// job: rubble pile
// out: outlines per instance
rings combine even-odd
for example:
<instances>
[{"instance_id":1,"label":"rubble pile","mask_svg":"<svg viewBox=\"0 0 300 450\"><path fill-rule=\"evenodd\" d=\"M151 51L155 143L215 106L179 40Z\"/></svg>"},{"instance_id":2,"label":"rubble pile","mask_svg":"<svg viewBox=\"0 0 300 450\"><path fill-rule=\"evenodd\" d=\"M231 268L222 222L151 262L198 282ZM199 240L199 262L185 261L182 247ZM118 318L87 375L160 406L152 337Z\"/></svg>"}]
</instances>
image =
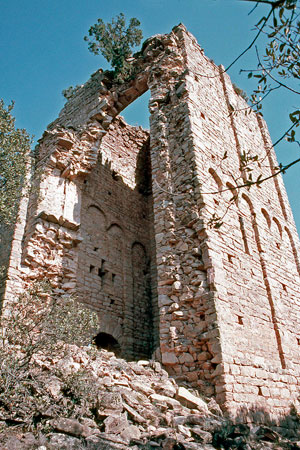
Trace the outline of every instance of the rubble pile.
<instances>
[{"instance_id":1,"label":"rubble pile","mask_svg":"<svg viewBox=\"0 0 300 450\"><path fill-rule=\"evenodd\" d=\"M80 348L76 346L65 346L56 355L35 354L30 365L28 376L24 384L29 386L27 398L10 407L9 402L0 402L0 450L36 449L41 450L67 449L146 449L161 450L232 449L300 449L300 431L297 411L288 418L294 422L290 428L294 430L292 440L288 439L281 433L264 425L255 426L244 423L234 423L225 417L214 399L201 399L197 393L177 384L156 361L127 362L104 350L99 351L92 347Z\"/></svg>"}]
</instances>

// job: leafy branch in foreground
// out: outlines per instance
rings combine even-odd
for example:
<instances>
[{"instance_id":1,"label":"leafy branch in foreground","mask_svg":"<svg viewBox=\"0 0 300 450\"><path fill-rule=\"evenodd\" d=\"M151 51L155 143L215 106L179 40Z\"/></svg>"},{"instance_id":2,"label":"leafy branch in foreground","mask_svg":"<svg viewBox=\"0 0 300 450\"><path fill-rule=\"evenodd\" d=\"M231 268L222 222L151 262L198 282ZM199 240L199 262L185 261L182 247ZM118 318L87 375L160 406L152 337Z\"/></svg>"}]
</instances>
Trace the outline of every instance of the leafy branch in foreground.
<instances>
[{"instance_id":1,"label":"leafy branch in foreground","mask_svg":"<svg viewBox=\"0 0 300 450\"><path fill-rule=\"evenodd\" d=\"M97 23L90 27L89 32L88 30L89 36L85 36L84 40L88 42L88 50L96 55L100 53L104 56L107 61L111 63L112 68L114 69L116 78L121 80L131 75L131 66L127 59L132 55L133 47L139 45L142 39L142 32L139 28L140 24L139 20L135 18L131 18L128 26L126 29L126 22L124 14L120 13L115 19L113 18L111 23L105 24L102 19L98 19Z\"/></svg>"},{"instance_id":2,"label":"leafy branch in foreground","mask_svg":"<svg viewBox=\"0 0 300 450\"><path fill-rule=\"evenodd\" d=\"M272 23L268 23L268 27L263 31L268 40L262 58L256 46L256 52L258 64L256 69L243 69L240 71L248 73L248 78L256 78L258 84L251 97L252 104L258 112L262 109L262 99L270 92L276 89L284 89L296 95L300 94L298 87L300 78L300 9L298 0L284 0L280 1L260 1L255 3L268 3L271 7L271 11ZM288 115L293 125L291 130L286 133L286 140L289 142L295 142L296 138L296 133L295 128L299 127L300 119L300 110L296 108ZM262 18L256 25L257 29L265 18Z\"/></svg>"},{"instance_id":3,"label":"leafy branch in foreground","mask_svg":"<svg viewBox=\"0 0 300 450\"><path fill-rule=\"evenodd\" d=\"M30 148L31 140L27 132L23 129L15 129L15 119L11 113L14 107L13 103L5 108L4 100L0 99L0 187L0 223L4 225L10 225L14 223L16 219L18 203L21 197L23 184L25 179L26 171L26 161L30 152Z\"/></svg>"}]
</instances>

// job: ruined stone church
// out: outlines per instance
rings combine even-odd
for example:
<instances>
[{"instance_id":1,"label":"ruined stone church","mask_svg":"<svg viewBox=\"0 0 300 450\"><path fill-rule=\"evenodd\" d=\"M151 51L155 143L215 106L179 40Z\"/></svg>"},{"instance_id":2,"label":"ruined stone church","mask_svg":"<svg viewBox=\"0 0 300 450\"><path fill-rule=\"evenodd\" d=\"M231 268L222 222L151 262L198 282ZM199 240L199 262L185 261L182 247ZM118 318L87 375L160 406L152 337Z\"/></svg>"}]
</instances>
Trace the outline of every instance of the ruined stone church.
<instances>
[{"instance_id":1,"label":"ruined stone church","mask_svg":"<svg viewBox=\"0 0 300 450\"><path fill-rule=\"evenodd\" d=\"M126 359L154 358L159 359L170 374L216 400L229 411L255 406L278 412L286 411L299 395L300 373L300 287L299 240L281 176L271 177L276 170L277 162L266 125L262 117L249 110L245 101L235 90L227 74L207 58L195 38L180 24L170 34L154 36L145 42L140 52L131 59L135 76L123 83L115 82L109 73L99 70L69 99L59 116L47 129L39 142L37 169L33 182L38 189L22 199L12 242L0 249L0 255L8 267L6 285L2 297L2 309L34 280L49 279L56 295L63 297L74 293L78 299L98 313L99 323L97 341L100 346L116 345ZM150 106L150 131L128 125L118 114L149 89L151 93ZM229 201L235 193L235 180L243 180L243 155L259 156L253 168L253 179L270 177L259 188L241 189L235 201ZM216 216L224 223L219 229L209 225Z\"/></svg>"}]
</instances>

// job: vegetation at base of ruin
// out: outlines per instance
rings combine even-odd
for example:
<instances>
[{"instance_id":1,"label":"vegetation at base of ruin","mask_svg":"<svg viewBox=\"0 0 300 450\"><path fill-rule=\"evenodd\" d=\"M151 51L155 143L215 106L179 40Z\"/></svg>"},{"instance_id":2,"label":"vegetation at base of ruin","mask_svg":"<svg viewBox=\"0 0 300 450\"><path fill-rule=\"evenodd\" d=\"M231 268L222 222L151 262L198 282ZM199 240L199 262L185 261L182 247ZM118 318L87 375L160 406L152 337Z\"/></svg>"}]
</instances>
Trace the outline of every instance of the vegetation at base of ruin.
<instances>
[{"instance_id":1,"label":"vegetation at base of ruin","mask_svg":"<svg viewBox=\"0 0 300 450\"><path fill-rule=\"evenodd\" d=\"M44 360L44 367L47 367L47 361L66 358L68 354L68 344L80 346L91 344L92 337L96 333L98 321L97 314L78 303L72 296L65 298L55 298L48 282L36 282L23 294L18 297L15 303L10 305L8 313L1 317L0 327L0 410L4 409L11 418L17 416L33 427L39 415L51 405L51 396L46 388L41 370L36 369L36 363ZM67 374L62 372L59 377L65 382L64 388L73 399L66 409L73 408L76 395L80 395L88 399L93 392L93 386L85 384L86 374L81 372L71 377ZM97 350L91 347L91 353Z\"/></svg>"},{"instance_id":2,"label":"vegetation at base of ruin","mask_svg":"<svg viewBox=\"0 0 300 450\"><path fill-rule=\"evenodd\" d=\"M30 154L31 139L26 130L15 128L15 119L12 114L14 103L6 107L3 100L0 98L0 165L1 169L0 176L0 223L4 226L9 226L15 223L18 209L18 204L22 194L22 190L26 174L26 162Z\"/></svg>"},{"instance_id":3,"label":"vegetation at base of ruin","mask_svg":"<svg viewBox=\"0 0 300 450\"><path fill-rule=\"evenodd\" d=\"M106 25L100 17L97 22L88 30L89 36L85 36L84 40L88 42L88 50L97 56L100 52L111 65L114 70L114 78L119 81L125 81L132 73L132 67L128 59L132 54L134 47L139 45L143 37L141 29L139 28L140 24L139 20L135 18L130 19L128 27L126 29L126 20L124 14L120 13L116 18L113 18L111 23L106 23Z\"/></svg>"},{"instance_id":4,"label":"vegetation at base of ruin","mask_svg":"<svg viewBox=\"0 0 300 450\"><path fill-rule=\"evenodd\" d=\"M51 352L52 346L56 346L59 341L70 344L81 345L87 345L91 343L91 337L96 332L98 321L97 314L82 305L75 299L71 296L66 297L55 297L48 282L36 282L22 294L19 295L15 303L7 306L10 314L4 314L0 320L0 328L3 332L0 336L0 348L2 352L6 347L6 343L12 346L20 346L20 365L29 365L32 354L38 351L42 351Z\"/></svg>"}]
</instances>

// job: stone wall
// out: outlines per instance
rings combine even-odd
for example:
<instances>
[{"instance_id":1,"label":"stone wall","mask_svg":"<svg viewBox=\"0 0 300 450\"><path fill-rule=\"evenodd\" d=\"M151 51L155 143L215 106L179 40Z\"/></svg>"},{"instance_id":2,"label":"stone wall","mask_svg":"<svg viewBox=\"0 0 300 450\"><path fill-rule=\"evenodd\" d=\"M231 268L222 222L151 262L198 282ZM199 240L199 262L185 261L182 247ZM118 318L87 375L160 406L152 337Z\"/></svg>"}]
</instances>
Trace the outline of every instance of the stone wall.
<instances>
[{"instance_id":1,"label":"stone wall","mask_svg":"<svg viewBox=\"0 0 300 450\"><path fill-rule=\"evenodd\" d=\"M298 252L299 242L288 200L281 177L271 178L263 183L260 187L240 192L237 201L228 209L229 201L234 193L234 179L243 185L243 155L252 156L258 155L258 163L253 164L253 179L266 178L273 174L277 163L265 123L261 117L248 110L245 102L235 91L223 67L218 68L207 59L193 38L185 38L190 75L187 79L188 100L198 179L202 186L202 214L206 222L215 214L222 217L225 213L222 227L217 231L205 227L197 234L205 239L208 258L206 265L210 289L214 292L214 299L220 336L222 363L217 370L223 372L216 387L217 400L232 409L254 405L269 408L285 409L296 398L299 391L299 349L300 317L299 310L300 288ZM224 157L226 151L229 157Z\"/></svg>"},{"instance_id":2,"label":"stone wall","mask_svg":"<svg viewBox=\"0 0 300 450\"><path fill-rule=\"evenodd\" d=\"M13 237L13 227L10 227L4 224L0 224L0 306L1 304L1 300L4 293L5 288L5 284L6 272L9 265L9 262L11 250L11 245Z\"/></svg>"},{"instance_id":3,"label":"stone wall","mask_svg":"<svg viewBox=\"0 0 300 450\"><path fill-rule=\"evenodd\" d=\"M268 177L274 173L277 163L264 120L249 110L242 98L235 92L227 74L207 58L193 37L180 25L167 35L158 35L146 41L132 62L136 76L124 84L115 84L109 74L97 71L64 107L58 119L50 125L41 140L35 182L40 194L34 190L30 201L20 261L15 275L25 288L32 280L48 278L57 294L62 297L74 294L99 313L99 333L117 340L123 355L129 358L149 357L152 352L178 381L197 388L206 395L215 395L218 402L235 414L242 408L259 407L277 414L288 410L299 394L299 350L300 336L299 313L299 240L281 177L270 178L257 188L235 190L235 183L243 184L245 177L243 169L245 159L258 155L258 162L253 165L253 177ZM150 110L150 132L125 124L118 114L147 89L151 91ZM8 275L6 301L9 306L14 279ZM224 225L217 229L210 226L211 218L221 216ZM234 201L230 202L231 196L238 193Z\"/></svg>"}]
</instances>

